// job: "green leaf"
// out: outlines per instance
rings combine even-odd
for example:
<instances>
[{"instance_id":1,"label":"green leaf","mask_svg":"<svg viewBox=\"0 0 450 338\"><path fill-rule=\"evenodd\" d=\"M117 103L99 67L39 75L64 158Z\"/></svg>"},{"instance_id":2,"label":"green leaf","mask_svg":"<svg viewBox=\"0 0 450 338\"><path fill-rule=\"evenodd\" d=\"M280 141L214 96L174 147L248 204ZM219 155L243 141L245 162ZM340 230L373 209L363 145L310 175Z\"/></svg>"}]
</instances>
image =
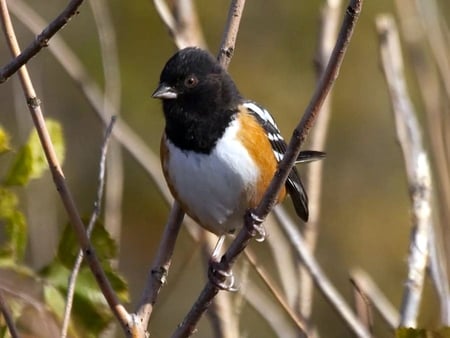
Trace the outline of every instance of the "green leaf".
<instances>
[{"instance_id":1,"label":"green leaf","mask_svg":"<svg viewBox=\"0 0 450 338\"><path fill-rule=\"evenodd\" d=\"M117 252L117 248L116 244L102 224L96 223L91 235L91 242L95 249L98 256L101 260L108 260L116 257ZM72 269L73 266L79 251L79 246L78 241L71 226L70 225L66 225L61 239L59 243L58 252L58 256L61 261L68 269Z\"/></svg>"},{"instance_id":2,"label":"green leaf","mask_svg":"<svg viewBox=\"0 0 450 338\"><path fill-rule=\"evenodd\" d=\"M0 154L2 154L9 151L11 149L9 140L10 138L9 136L4 129L0 126Z\"/></svg>"},{"instance_id":3,"label":"green leaf","mask_svg":"<svg viewBox=\"0 0 450 338\"><path fill-rule=\"evenodd\" d=\"M396 330L396 338L450 338L450 328L448 327L444 327L437 330L416 329L414 328L400 328Z\"/></svg>"},{"instance_id":4,"label":"green leaf","mask_svg":"<svg viewBox=\"0 0 450 338\"><path fill-rule=\"evenodd\" d=\"M17 197L14 193L7 189L0 187L0 224L4 222L4 226L6 237L7 237L4 244L0 246L0 263L5 264L9 261L21 261L25 254L27 239L27 227L24 215L18 210L18 202Z\"/></svg>"},{"instance_id":5,"label":"green leaf","mask_svg":"<svg viewBox=\"0 0 450 338\"><path fill-rule=\"evenodd\" d=\"M76 329L76 333L82 337L98 337L101 332L109 325L113 318L111 311L91 272L87 266L83 266L80 270L78 276L73 301L73 307L71 315L72 329ZM57 260L42 271L42 276L46 278L46 281L64 295L67 293L67 282L69 277L70 271ZM106 274L112 282L113 287L120 285L120 289L116 291L119 297L129 293L127 292L126 285L116 272L111 272ZM59 305L59 300L53 307L56 311ZM117 282L117 280L121 280L123 284Z\"/></svg>"},{"instance_id":6,"label":"green leaf","mask_svg":"<svg viewBox=\"0 0 450 338\"><path fill-rule=\"evenodd\" d=\"M40 178L48 168L48 164L37 133L34 129L27 142L18 152L6 178L5 184L12 185L24 186L32 179ZM50 119L46 121L46 123L57 157L62 164L64 160L65 147L61 125L57 122Z\"/></svg>"}]
</instances>

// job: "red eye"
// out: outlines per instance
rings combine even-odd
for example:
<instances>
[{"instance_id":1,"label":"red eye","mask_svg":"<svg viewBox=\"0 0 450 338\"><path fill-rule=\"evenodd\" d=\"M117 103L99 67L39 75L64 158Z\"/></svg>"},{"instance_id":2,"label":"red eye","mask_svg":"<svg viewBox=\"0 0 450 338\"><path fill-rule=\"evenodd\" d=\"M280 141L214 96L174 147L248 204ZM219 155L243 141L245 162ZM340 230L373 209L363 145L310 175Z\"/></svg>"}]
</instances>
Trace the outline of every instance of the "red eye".
<instances>
[{"instance_id":1,"label":"red eye","mask_svg":"<svg viewBox=\"0 0 450 338\"><path fill-rule=\"evenodd\" d=\"M190 75L185 79L184 84L187 88L193 88L198 84L198 80L196 76L194 75Z\"/></svg>"}]
</instances>

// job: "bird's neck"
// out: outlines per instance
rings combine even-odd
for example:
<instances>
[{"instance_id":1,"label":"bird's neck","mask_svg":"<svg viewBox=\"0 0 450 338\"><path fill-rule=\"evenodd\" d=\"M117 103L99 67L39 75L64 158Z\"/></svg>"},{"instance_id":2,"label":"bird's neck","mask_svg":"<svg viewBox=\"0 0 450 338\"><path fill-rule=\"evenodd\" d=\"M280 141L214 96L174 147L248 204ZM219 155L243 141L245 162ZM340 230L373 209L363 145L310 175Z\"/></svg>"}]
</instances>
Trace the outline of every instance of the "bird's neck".
<instances>
[{"instance_id":1,"label":"bird's neck","mask_svg":"<svg viewBox=\"0 0 450 338\"><path fill-rule=\"evenodd\" d=\"M182 150L188 150L208 154L212 152L218 141L223 135L226 129L235 117L236 111L229 109L220 111L214 110L209 110L206 112L193 111L180 109L175 101L168 101L164 102L164 109L166 121L165 133L168 139L176 146Z\"/></svg>"}]
</instances>

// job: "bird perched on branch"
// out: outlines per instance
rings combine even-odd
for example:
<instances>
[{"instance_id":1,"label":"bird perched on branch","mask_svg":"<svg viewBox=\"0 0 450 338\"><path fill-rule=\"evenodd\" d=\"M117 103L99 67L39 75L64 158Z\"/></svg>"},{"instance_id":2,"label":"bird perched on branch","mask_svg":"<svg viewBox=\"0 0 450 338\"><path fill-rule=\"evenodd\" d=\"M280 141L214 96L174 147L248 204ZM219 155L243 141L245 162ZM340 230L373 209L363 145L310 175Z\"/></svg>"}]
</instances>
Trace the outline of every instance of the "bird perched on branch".
<instances>
[{"instance_id":1,"label":"bird perched on branch","mask_svg":"<svg viewBox=\"0 0 450 338\"><path fill-rule=\"evenodd\" d=\"M206 229L220 236L233 232L242 226L246 210L257 206L273 177L278 165L286 150L286 144L271 114L258 104L242 97L232 79L211 54L199 48L189 47L179 51L169 59L161 73L159 85L153 94L154 98L161 99L166 123L161 143L161 158L163 171L168 185L173 196L180 204L184 211ZM308 198L295 166L289 174L286 184L279 193L277 201L281 202L288 191L293 202L297 214L303 221L308 221ZM324 153L312 151L300 152L298 162L307 162L322 158Z\"/></svg>"}]
</instances>

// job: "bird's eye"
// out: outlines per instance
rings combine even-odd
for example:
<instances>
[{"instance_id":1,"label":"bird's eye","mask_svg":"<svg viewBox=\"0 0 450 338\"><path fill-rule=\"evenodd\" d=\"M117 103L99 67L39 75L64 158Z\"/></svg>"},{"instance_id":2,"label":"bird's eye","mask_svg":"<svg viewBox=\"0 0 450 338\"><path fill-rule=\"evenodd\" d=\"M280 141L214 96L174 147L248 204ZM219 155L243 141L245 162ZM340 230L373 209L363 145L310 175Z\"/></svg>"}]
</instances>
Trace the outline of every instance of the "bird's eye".
<instances>
[{"instance_id":1,"label":"bird's eye","mask_svg":"<svg viewBox=\"0 0 450 338\"><path fill-rule=\"evenodd\" d=\"M198 78L194 75L190 75L185 79L184 83L187 88L194 88L198 83Z\"/></svg>"}]
</instances>

